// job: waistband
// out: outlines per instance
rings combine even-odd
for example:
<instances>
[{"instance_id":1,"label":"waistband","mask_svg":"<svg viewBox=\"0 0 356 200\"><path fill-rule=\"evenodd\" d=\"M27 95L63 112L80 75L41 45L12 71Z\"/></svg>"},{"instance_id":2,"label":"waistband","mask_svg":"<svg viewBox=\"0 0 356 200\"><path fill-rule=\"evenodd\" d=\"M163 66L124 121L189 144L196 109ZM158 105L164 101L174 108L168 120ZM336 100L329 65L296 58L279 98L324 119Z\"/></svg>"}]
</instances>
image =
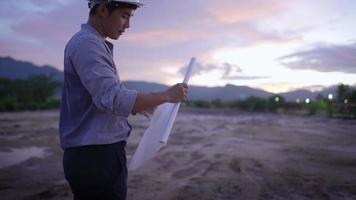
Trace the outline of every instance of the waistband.
<instances>
[{"instance_id":1,"label":"waistband","mask_svg":"<svg viewBox=\"0 0 356 200\"><path fill-rule=\"evenodd\" d=\"M94 150L92 151L97 151L111 149L124 149L126 145L127 142L124 140L125 141L121 141L110 144L92 145L90 145L74 147L65 148L64 151L67 152L76 152L89 151Z\"/></svg>"}]
</instances>

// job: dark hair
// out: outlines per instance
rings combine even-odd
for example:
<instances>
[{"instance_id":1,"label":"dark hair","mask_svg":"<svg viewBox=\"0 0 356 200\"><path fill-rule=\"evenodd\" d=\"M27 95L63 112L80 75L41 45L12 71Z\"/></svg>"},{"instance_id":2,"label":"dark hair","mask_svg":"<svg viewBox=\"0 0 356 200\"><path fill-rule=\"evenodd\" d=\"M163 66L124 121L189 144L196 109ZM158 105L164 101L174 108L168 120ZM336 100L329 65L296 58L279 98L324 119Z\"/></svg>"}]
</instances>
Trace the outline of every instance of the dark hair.
<instances>
[{"instance_id":1,"label":"dark hair","mask_svg":"<svg viewBox=\"0 0 356 200\"><path fill-rule=\"evenodd\" d=\"M114 10L121 8L127 8L135 10L139 7L138 6L133 4L120 2L110 2L106 4L107 9L108 7L109 13L110 14L112 14ZM90 11L89 15L91 16L95 16L98 8L99 6L99 4L96 4Z\"/></svg>"}]
</instances>

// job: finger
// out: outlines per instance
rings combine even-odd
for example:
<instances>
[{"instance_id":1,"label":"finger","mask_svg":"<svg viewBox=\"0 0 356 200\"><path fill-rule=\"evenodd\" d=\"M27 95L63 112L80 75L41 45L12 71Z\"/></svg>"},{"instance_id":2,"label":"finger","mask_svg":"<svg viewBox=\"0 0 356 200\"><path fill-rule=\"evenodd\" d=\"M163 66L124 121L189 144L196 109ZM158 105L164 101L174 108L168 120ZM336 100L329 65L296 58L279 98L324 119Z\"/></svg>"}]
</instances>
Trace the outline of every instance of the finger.
<instances>
[{"instance_id":1,"label":"finger","mask_svg":"<svg viewBox=\"0 0 356 200\"><path fill-rule=\"evenodd\" d=\"M184 88L183 83L179 83L177 84L180 88Z\"/></svg>"},{"instance_id":2,"label":"finger","mask_svg":"<svg viewBox=\"0 0 356 200\"><path fill-rule=\"evenodd\" d=\"M145 117L149 119L150 117L150 115L146 112L143 113Z\"/></svg>"}]
</instances>

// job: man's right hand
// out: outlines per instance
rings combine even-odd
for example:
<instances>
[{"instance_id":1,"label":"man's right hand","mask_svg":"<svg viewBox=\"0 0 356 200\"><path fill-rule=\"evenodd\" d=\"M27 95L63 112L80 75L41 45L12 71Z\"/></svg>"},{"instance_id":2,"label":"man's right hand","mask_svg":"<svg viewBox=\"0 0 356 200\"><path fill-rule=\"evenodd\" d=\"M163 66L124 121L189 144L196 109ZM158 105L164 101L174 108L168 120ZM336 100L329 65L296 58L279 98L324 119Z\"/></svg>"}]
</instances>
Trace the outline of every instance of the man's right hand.
<instances>
[{"instance_id":1,"label":"man's right hand","mask_svg":"<svg viewBox=\"0 0 356 200\"><path fill-rule=\"evenodd\" d=\"M167 102L172 103L183 102L187 100L188 91L188 87L187 84L183 83L179 83L169 88L165 91L161 92L154 92L146 94L144 93L138 93L136 99L134 106L132 110L133 113L139 113L155 107L159 105Z\"/></svg>"},{"instance_id":2,"label":"man's right hand","mask_svg":"<svg viewBox=\"0 0 356 200\"><path fill-rule=\"evenodd\" d=\"M179 83L175 85L170 87L169 89L165 91L165 93L167 96L167 98L168 102L173 103L181 102L185 102L187 99L188 91L188 87L186 83Z\"/></svg>"}]
</instances>

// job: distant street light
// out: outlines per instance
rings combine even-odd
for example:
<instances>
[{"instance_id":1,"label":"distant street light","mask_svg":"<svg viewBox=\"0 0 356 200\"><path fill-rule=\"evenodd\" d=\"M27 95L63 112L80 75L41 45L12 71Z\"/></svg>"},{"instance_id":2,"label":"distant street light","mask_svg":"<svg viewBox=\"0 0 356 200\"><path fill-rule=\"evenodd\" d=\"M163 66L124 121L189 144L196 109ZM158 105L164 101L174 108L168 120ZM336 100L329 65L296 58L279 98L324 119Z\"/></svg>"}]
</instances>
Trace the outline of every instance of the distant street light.
<instances>
[{"instance_id":1,"label":"distant street light","mask_svg":"<svg viewBox=\"0 0 356 200\"><path fill-rule=\"evenodd\" d=\"M275 102L279 102L280 98L279 100L279 97L275 97Z\"/></svg>"},{"instance_id":2,"label":"distant street light","mask_svg":"<svg viewBox=\"0 0 356 200\"><path fill-rule=\"evenodd\" d=\"M329 94L328 97L329 100L332 100L333 98L333 94Z\"/></svg>"},{"instance_id":3,"label":"distant street light","mask_svg":"<svg viewBox=\"0 0 356 200\"><path fill-rule=\"evenodd\" d=\"M300 99L298 97L296 100L297 105L298 104L300 103Z\"/></svg>"},{"instance_id":4,"label":"distant street light","mask_svg":"<svg viewBox=\"0 0 356 200\"><path fill-rule=\"evenodd\" d=\"M346 105L348 103L348 99L345 99L344 102Z\"/></svg>"},{"instance_id":5,"label":"distant street light","mask_svg":"<svg viewBox=\"0 0 356 200\"><path fill-rule=\"evenodd\" d=\"M310 99L308 98L306 98L305 101L306 104L309 104L310 103Z\"/></svg>"}]
</instances>

